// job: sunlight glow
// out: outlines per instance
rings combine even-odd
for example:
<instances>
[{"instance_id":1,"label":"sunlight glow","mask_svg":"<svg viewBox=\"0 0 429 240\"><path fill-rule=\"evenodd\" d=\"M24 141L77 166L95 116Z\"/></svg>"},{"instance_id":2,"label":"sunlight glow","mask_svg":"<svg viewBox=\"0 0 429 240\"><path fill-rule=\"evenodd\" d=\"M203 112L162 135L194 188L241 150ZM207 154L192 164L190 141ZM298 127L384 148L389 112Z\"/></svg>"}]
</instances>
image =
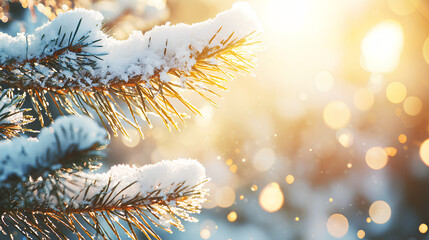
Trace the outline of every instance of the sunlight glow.
<instances>
[{"instance_id":1,"label":"sunlight glow","mask_svg":"<svg viewBox=\"0 0 429 240\"><path fill-rule=\"evenodd\" d=\"M306 27L311 25L312 15L310 1L306 0L270 0L267 6L266 17L267 25L273 27L277 31L285 33L295 33L301 31Z\"/></svg>"},{"instance_id":2,"label":"sunlight glow","mask_svg":"<svg viewBox=\"0 0 429 240\"><path fill-rule=\"evenodd\" d=\"M389 7L395 14L403 16L408 15L414 12L416 9L415 5L418 4L418 0L388 0L388 3Z\"/></svg>"},{"instance_id":3,"label":"sunlight glow","mask_svg":"<svg viewBox=\"0 0 429 240\"><path fill-rule=\"evenodd\" d=\"M330 72L326 71L322 71L317 74L315 78L314 83L319 92L326 92L330 91L333 87L334 83L334 78L332 74Z\"/></svg>"},{"instance_id":4,"label":"sunlight glow","mask_svg":"<svg viewBox=\"0 0 429 240\"><path fill-rule=\"evenodd\" d=\"M362 57L362 67L369 72L386 73L392 72L398 66L403 47L404 38L402 26L397 22L392 20L388 20L380 23L370 30L363 40L361 45Z\"/></svg>"}]
</instances>

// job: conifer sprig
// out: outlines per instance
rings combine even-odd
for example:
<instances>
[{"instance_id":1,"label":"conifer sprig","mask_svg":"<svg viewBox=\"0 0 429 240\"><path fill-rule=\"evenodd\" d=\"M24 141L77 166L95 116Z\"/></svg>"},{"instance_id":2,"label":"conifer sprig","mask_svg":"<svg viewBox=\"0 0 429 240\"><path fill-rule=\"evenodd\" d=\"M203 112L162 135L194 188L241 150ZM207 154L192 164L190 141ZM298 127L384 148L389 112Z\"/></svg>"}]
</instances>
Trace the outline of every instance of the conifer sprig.
<instances>
[{"instance_id":1,"label":"conifer sprig","mask_svg":"<svg viewBox=\"0 0 429 240\"><path fill-rule=\"evenodd\" d=\"M26 131L32 131L23 126L35 120L30 115L24 114L32 109L23 109L21 108L25 98L25 94L21 95L16 95L14 96L11 90L0 91L0 139L10 139L19 135L19 133Z\"/></svg>"},{"instance_id":2,"label":"conifer sprig","mask_svg":"<svg viewBox=\"0 0 429 240\"><path fill-rule=\"evenodd\" d=\"M173 183L168 189L159 188L147 193L137 193L132 196L120 195L137 183L131 183L125 186L120 186L120 183L113 184L111 179L97 194L89 196L88 192L93 188L100 189L99 183L91 182L80 186L83 182L78 175L74 180L70 180L70 175L62 175L57 173L60 177L49 176L37 181L30 181L13 189L7 188L0 188L0 193L14 197L7 202L3 199L2 204L10 204L0 206L0 231L13 239L12 232L13 228L29 239L51 239L56 236L60 239L68 239L72 234L80 239L120 239L124 232L129 238L136 240L140 239L138 231L142 233L149 239L161 239L153 227L158 227L172 234L170 225L184 231L183 225L180 219L193 222L198 221L189 214L201 213L201 203L206 200L207 190L202 188L207 180L203 180L200 184L193 186L187 185L185 181L177 184ZM79 186L83 188L78 192L71 192ZM78 198L86 199L80 203L76 203ZM56 201L62 201L55 205L51 204ZM50 195L50 199L42 197ZM58 226L66 227L66 231ZM24 206L22 200L26 198Z\"/></svg>"},{"instance_id":3,"label":"conifer sprig","mask_svg":"<svg viewBox=\"0 0 429 240\"><path fill-rule=\"evenodd\" d=\"M109 142L106 131L94 123L91 119L73 116L59 119L52 127L42 129L37 139L31 138L19 138L8 141L0 142L0 186L17 181L25 181L31 178L36 179L51 174L59 169L70 171L79 171L87 169L92 169L97 167L96 161L105 156L102 150Z\"/></svg>"},{"instance_id":4,"label":"conifer sprig","mask_svg":"<svg viewBox=\"0 0 429 240\"><path fill-rule=\"evenodd\" d=\"M68 117L56 121L53 127L42 129L38 139L16 139L9 142L1 142L0 147L1 152L0 193L0 232L13 239L13 228L29 239L49 239L57 237L64 240L72 234L80 239L120 239L123 232L133 239L139 239L135 229L140 231L149 238L161 239L152 227L157 226L171 233L170 224L180 230L184 230L181 220L196 221L190 214L199 213L201 209L201 204L206 201L207 190L203 188L206 180L203 166L196 161L188 160L164 161L160 163L139 168L134 166L122 165L114 166L106 173L89 173L81 170L97 168L94 161L104 156L101 146L107 145L106 132L88 118ZM66 227L69 231L64 231L60 226Z\"/></svg>"},{"instance_id":5,"label":"conifer sprig","mask_svg":"<svg viewBox=\"0 0 429 240\"><path fill-rule=\"evenodd\" d=\"M260 30L259 23L248 5L239 2L230 10L220 14L213 19L199 24L156 27L147 33L135 32L125 41L116 40L102 31L102 17L100 13L79 8L60 15L51 22L40 27L31 34L18 34L16 38L0 32L0 83L13 91L20 92L22 101L24 95L28 95L43 127L46 117L53 121L52 105L62 114L85 115L99 118L106 129L112 129L115 135L119 133L127 135L124 122L134 127L143 135L139 122L144 121L151 125L151 113L161 118L168 127L172 126L178 129L177 119L184 122L185 115L179 107L178 103L197 115L199 110L184 98L182 91L186 90L198 94L215 106L210 95L217 95L217 89L225 90L225 82L234 78L237 73L250 73L256 64L255 51L259 49L258 34ZM102 148L108 144L107 132L88 119L74 116L55 121L53 127L42 129L38 139L18 139L0 142L0 196L0 232L13 239L15 230L30 239L67 238L70 234L80 239L120 239L123 233L134 240L139 238L138 230L148 238L161 239L152 227L160 227L169 232L172 225L183 231L181 220L197 221L191 214L200 212L202 203L206 200L207 190L203 187L207 180L203 166L194 160L164 161L160 163L139 167L124 165L113 166L107 173L92 173L88 171L99 166L92 161L103 156ZM6 114L4 119L11 118Z\"/></svg>"},{"instance_id":6,"label":"conifer sprig","mask_svg":"<svg viewBox=\"0 0 429 240\"><path fill-rule=\"evenodd\" d=\"M52 101L60 113L77 114L76 108L82 113L91 117L96 114L106 128L109 124L115 135L120 133L127 135L123 121L140 130L138 116L151 126L150 112L159 116L168 127L172 126L178 129L177 120L184 122L184 115L173 102L180 102L192 113L199 114L198 110L182 96L181 90L187 90L197 93L212 104L216 105L209 95L216 94L216 89L226 89L225 82L234 78L234 73L249 73L254 68L256 60L254 53L259 47L259 43L256 39L258 33L247 28L244 32L240 29L243 24L238 23L236 29L230 27L226 29L214 20L204 23L212 33L203 39L183 45L180 40L165 38L157 39L157 32L150 31L140 37L139 44L146 44L146 49L138 48L142 52L141 56L124 56L132 59L122 72L113 71L114 64L105 58L114 53L106 47L113 39L105 39L106 35L97 33L101 27L97 25L98 29L89 31L80 30L81 24L87 24L81 18L72 31L66 32L59 27L57 36L49 41L42 39L46 36L41 34L42 47L50 50L31 54L32 58L10 56L6 61L0 62L0 81L29 95L42 123L44 113L52 120L52 116L48 101ZM177 30L164 27L166 32L177 32ZM165 45L161 49L158 41L164 41ZM153 63L148 57L154 58L157 62ZM115 59L120 62L125 59Z\"/></svg>"}]
</instances>

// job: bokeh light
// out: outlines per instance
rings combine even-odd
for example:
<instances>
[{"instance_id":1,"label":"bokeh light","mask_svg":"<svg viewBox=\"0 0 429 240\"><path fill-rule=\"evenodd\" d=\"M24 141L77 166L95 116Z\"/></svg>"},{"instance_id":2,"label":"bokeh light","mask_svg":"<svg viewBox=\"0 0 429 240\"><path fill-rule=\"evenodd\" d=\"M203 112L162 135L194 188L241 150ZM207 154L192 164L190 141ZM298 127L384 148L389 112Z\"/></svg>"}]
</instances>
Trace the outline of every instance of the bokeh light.
<instances>
[{"instance_id":1,"label":"bokeh light","mask_svg":"<svg viewBox=\"0 0 429 240\"><path fill-rule=\"evenodd\" d=\"M228 186L224 186L226 187L219 188L216 192L215 195L215 199L218 206L223 208L227 208L231 206L235 201L235 194L234 189Z\"/></svg>"},{"instance_id":2,"label":"bokeh light","mask_svg":"<svg viewBox=\"0 0 429 240\"><path fill-rule=\"evenodd\" d=\"M403 31L401 26L398 22L391 20L387 20L378 24L370 30L363 40L361 47L363 68L370 72L383 73L389 73L396 69L399 62L403 47Z\"/></svg>"},{"instance_id":3,"label":"bokeh light","mask_svg":"<svg viewBox=\"0 0 429 240\"><path fill-rule=\"evenodd\" d=\"M200 235L202 239L209 239L211 235L210 231L207 229L203 229L200 231Z\"/></svg>"},{"instance_id":4,"label":"bokeh light","mask_svg":"<svg viewBox=\"0 0 429 240\"><path fill-rule=\"evenodd\" d=\"M346 235L348 231L349 227L349 224L347 219L344 215L337 213L330 216L327 222L327 229L330 235L331 235L336 238L340 238Z\"/></svg>"},{"instance_id":5,"label":"bokeh light","mask_svg":"<svg viewBox=\"0 0 429 240\"><path fill-rule=\"evenodd\" d=\"M137 146L140 142L142 138L138 130L131 128L127 129L127 130L129 137L122 135L122 143L126 146L130 148L133 148Z\"/></svg>"},{"instance_id":6,"label":"bokeh light","mask_svg":"<svg viewBox=\"0 0 429 240\"><path fill-rule=\"evenodd\" d=\"M230 167L230 170L232 173L236 173L238 169L238 166L236 164L232 164Z\"/></svg>"},{"instance_id":7,"label":"bokeh light","mask_svg":"<svg viewBox=\"0 0 429 240\"><path fill-rule=\"evenodd\" d=\"M388 161L388 157L384 149L380 147L376 146L377 147L373 147L368 150L365 157L366 162L369 167L375 170L377 170L381 169L385 167Z\"/></svg>"},{"instance_id":8,"label":"bokeh light","mask_svg":"<svg viewBox=\"0 0 429 240\"><path fill-rule=\"evenodd\" d=\"M322 71L317 74L314 81L316 88L321 92L326 92L330 91L333 87L334 83L334 78L330 72L326 71Z\"/></svg>"},{"instance_id":9,"label":"bokeh light","mask_svg":"<svg viewBox=\"0 0 429 240\"><path fill-rule=\"evenodd\" d=\"M131 141L112 137L112 145L117 144L112 161L105 166L118 164L118 157L132 160L131 164L141 165L162 160L189 157L197 159L206 167L206 174L212 180L206 185L211 191L200 215L194 215L203 223L187 224L185 233L174 234L174 238L179 240L200 238L205 239L331 239L338 237L345 239L390 239L393 233L398 239L421 238L429 216L427 194L428 185L429 147L428 98L425 94L429 89L429 3L421 0L325 0L269 0L265 1L249 1L265 29L260 38L266 50L256 53L258 60L254 78L247 75L225 84L229 91L214 91L222 97L210 94L211 88L203 92L219 106L215 109L197 94L186 94L186 99L198 108L202 116L190 114L186 126L176 119L181 130L169 132L160 119L151 117L153 129L144 128L145 140L139 137L135 129L129 128ZM218 13L231 7L233 0L167 0L172 24L181 22L194 23L213 17ZM391 212L387 224L377 225L386 219L388 208L370 204L380 199L390 204ZM225 26L218 37L228 34ZM143 2L166 2L162 0L138 1ZM177 105L179 113L186 109ZM163 239L172 237L164 234Z\"/></svg>"},{"instance_id":10,"label":"bokeh light","mask_svg":"<svg viewBox=\"0 0 429 240\"><path fill-rule=\"evenodd\" d=\"M422 102L419 97L413 96L409 96L411 97L407 97L404 102L404 110L407 114L411 116L415 116L419 114L421 112L422 108Z\"/></svg>"},{"instance_id":11,"label":"bokeh light","mask_svg":"<svg viewBox=\"0 0 429 240\"><path fill-rule=\"evenodd\" d=\"M426 164L429 168L429 139L427 139L421 144L420 149L420 157L424 164Z\"/></svg>"},{"instance_id":12,"label":"bokeh light","mask_svg":"<svg viewBox=\"0 0 429 240\"><path fill-rule=\"evenodd\" d=\"M388 0L388 4L390 8L394 13L398 15L405 16L411 14L416 10L416 6L419 4L419 0Z\"/></svg>"},{"instance_id":13,"label":"bokeh light","mask_svg":"<svg viewBox=\"0 0 429 240\"><path fill-rule=\"evenodd\" d=\"M216 234L216 232L218 228L217 224L212 220L205 220L201 223L200 228L200 235L202 239L209 239Z\"/></svg>"},{"instance_id":14,"label":"bokeh light","mask_svg":"<svg viewBox=\"0 0 429 240\"><path fill-rule=\"evenodd\" d=\"M427 64L429 64L429 37L427 37L424 43L423 48L423 52L424 60L425 58Z\"/></svg>"},{"instance_id":15,"label":"bokeh light","mask_svg":"<svg viewBox=\"0 0 429 240\"><path fill-rule=\"evenodd\" d=\"M336 133L336 137L338 141L342 146L346 148L350 148L352 146L354 138L353 133L350 129L344 128L343 129L339 129Z\"/></svg>"},{"instance_id":16,"label":"bokeh light","mask_svg":"<svg viewBox=\"0 0 429 240\"><path fill-rule=\"evenodd\" d=\"M374 223L380 224L384 224L385 223L390 219L391 215L391 209L389 205L384 201L383 201L379 200L381 201L376 201L372 203L369 209L369 215L371 219Z\"/></svg>"},{"instance_id":17,"label":"bokeh light","mask_svg":"<svg viewBox=\"0 0 429 240\"><path fill-rule=\"evenodd\" d=\"M356 107L357 108L362 111L367 111L372 108L372 107L374 103L374 94L367 88L359 88L359 89L355 91L353 99L354 104Z\"/></svg>"},{"instance_id":18,"label":"bokeh light","mask_svg":"<svg viewBox=\"0 0 429 240\"><path fill-rule=\"evenodd\" d=\"M360 230L357 232L357 236L359 239L363 239L365 236L365 231L364 230Z\"/></svg>"},{"instance_id":19,"label":"bokeh light","mask_svg":"<svg viewBox=\"0 0 429 240\"><path fill-rule=\"evenodd\" d=\"M286 181L288 184L292 184L293 183L295 179L293 175L287 175L286 180Z\"/></svg>"},{"instance_id":20,"label":"bokeh light","mask_svg":"<svg viewBox=\"0 0 429 240\"><path fill-rule=\"evenodd\" d=\"M351 118L351 114L350 110L346 104L342 102L338 101L333 101L328 104L324 109L323 114L323 118L326 124L330 127L334 129L339 129L345 127L349 122Z\"/></svg>"},{"instance_id":21,"label":"bokeh light","mask_svg":"<svg viewBox=\"0 0 429 240\"><path fill-rule=\"evenodd\" d=\"M423 234L425 234L428 230L428 226L426 224L422 223L419 227L419 232Z\"/></svg>"},{"instance_id":22,"label":"bokeh light","mask_svg":"<svg viewBox=\"0 0 429 240\"><path fill-rule=\"evenodd\" d=\"M227 216L228 221L231 222L235 222L237 219L237 213L235 211L231 211Z\"/></svg>"},{"instance_id":23,"label":"bokeh light","mask_svg":"<svg viewBox=\"0 0 429 240\"><path fill-rule=\"evenodd\" d=\"M386 96L389 101L393 103L399 103L403 101L406 97L407 93L407 90L404 84L400 82L393 82L389 84L386 89Z\"/></svg>"},{"instance_id":24,"label":"bokeh light","mask_svg":"<svg viewBox=\"0 0 429 240\"><path fill-rule=\"evenodd\" d=\"M400 134L398 137L398 141L403 144L407 142L407 136L404 134Z\"/></svg>"},{"instance_id":25,"label":"bokeh light","mask_svg":"<svg viewBox=\"0 0 429 240\"><path fill-rule=\"evenodd\" d=\"M259 199L260 206L266 211L269 212L275 212L279 210L283 205L284 201L284 197L282 192L278 183L274 182L272 182L264 187L260 194Z\"/></svg>"},{"instance_id":26,"label":"bokeh light","mask_svg":"<svg viewBox=\"0 0 429 240\"><path fill-rule=\"evenodd\" d=\"M385 147L384 150L386 154L390 157L392 157L396 155L397 153L397 149L393 147Z\"/></svg>"},{"instance_id":27,"label":"bokeh light","mask_svg":"<svg viewBox=\"0 0 429 240\"><path fill-rule=\"evenodd\" d=\"M274 152L271 148L263 148L256 153L253 160L253 165L255 168L256 169L260 171L266 171L270 169L273 165L275 163L276 157L275 153Z\"/></svg>"}]
</instances>

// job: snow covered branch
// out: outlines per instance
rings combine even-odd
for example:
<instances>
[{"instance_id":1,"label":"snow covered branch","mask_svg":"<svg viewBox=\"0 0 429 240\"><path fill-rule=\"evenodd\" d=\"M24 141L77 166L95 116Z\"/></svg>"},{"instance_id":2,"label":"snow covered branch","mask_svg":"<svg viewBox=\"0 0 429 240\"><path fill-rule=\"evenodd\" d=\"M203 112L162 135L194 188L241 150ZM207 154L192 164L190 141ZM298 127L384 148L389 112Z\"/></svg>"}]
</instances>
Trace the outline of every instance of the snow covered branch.
<instances>
[{"instance_id":1,"label":"snow covered branch","mask_svg":"<svg viewBox=\"0 0 429 240\"><path fill-rule=\"evenodd\" d=\"M86 166L88 168L92 158L100 157L104 155L99 150L104 146L108 144L107 132L96 124L90 119L86 117L72 116L74 117L63 117L55 122L52 127L42 129L37 139L33 138L20 138L9 141L4 141L0 142L0 186L7 182L14 180L27 180L29 176L35 179L62 168L73 168Z\"/></svg>"},{"instance_id":2,"label":"snow covered branch","mask_svg":"<svg viewBox=\"0 0 429 240\"><path fill-rule=\"evenodd\" d=\"M24 101L25 95L26 94L13 96L12 90L5 90L0 92L0 138L5 139L9 139L16 136L21 132L28 131L28 129L23 128L23 125L27 124L33 121L33 117L23 114L30 109L20 109Z\"/></svg>"},{"instance_id":3,"label":"snow covered branch","mask_svg":"<svg viewBox=\"0 0 429 240\"><path fill-rule=\"evenodd\" d=\"M204 166L194 160L182 160L164 161L157 164L139 167L123 165L115 166L109 171L102 174L80 173L65 173L59 178L53 179L52 177L29 182L20 188L13 189L14 195L2 200L0 210L0 214L3 220L0 225L6 235L12 225L23 234L29 238L33 237L42 238L54 234L61 239L65 238L64 232L57 228L55 221L67 226L71 233L76 234L80 239L84 239L83 235L78 231L82 230L91 239L96 239L94 233L109 239L114 235L119 239L121 229L132 239L139 239L133 227L138 229L149 238L161 239L151 226L158 226L171 233L170 225L175 226L180 230L184 230L180 218L187 221L198 221L190 215L201 211L201 204L206 201L207 190L203 188L206 181ZM0 188L0 193L11 195L10 189Z\"/></svg>"},{"instance_id":4,"label":"snow covered branch","mask_svg":"<svg viewBox=\"0 0 429 240\"><path fill-rule=\"evenodd\" d=\"M52 21L36 29L34 33L22 33L14 37L0 32L0 84L8 89L0 98L0 135L10 137L24 130L21 125L31 120L22 114L25 110L19 110L25 95L29 97L43 127L45 116L54 122L53 106L62 114L98 116L105 128L111 128L115 134L128 135L122 123L127 123L141 131L138 121L145 121L151 126L150 112L160 117L169 128L171 124L178 129L176 119L184 120L184 114L178 111L173 102L182 104L193 113L199 113L197 109L182 96L182 89L195 92L211 103L215 104L207 95L216 93L216 89L226 89L224 83L234 78L236 73L250 73L256 64L255 51L260 49L257 38L261 26L247 3L237 3L231 9L207 21L192 25L181 24L156 27L145 33L134 31L127 40L117 40L103 32L103 16L97 11L76 9L59 15ZM22 138L0 142L0 232L12 238L15 230L30 239L50 239L54 237L65 239L70 233L81 239L120 239L120 234L125 233L132 239L139 239L135 229L139 230L149 238L161 239L151 227L157 226L169 231L171 225L183 230L181 220L196 221L190 214L199 213L207 194L204 184L208 181L203 166L195 160L164 161L156 164L140 167L124 165L115 166L105 173L88 172L98 167L93 160L104 156L102 149L109 143L107 131L96 125L90 118L75 116L57 119L51 127L42 129L37 138ZM9 96L12 91L21 93L16 98ZM60 226L66 227L68 234Z\"/></svg>"},{"instance_id":5,"label":"snow covered branch","mask_svg":"<svg viewBox=\"0 0 429 240\"><path fill-rule=\"evenodd\" d=\"M65 239L65 234L56 224L64 225L70 230L70 234L75 234L81 239L85 238L79 233L82 229L89 239L94 239L95 233L104 237L115 236L120 240L118 226L133 239L138 239L133 227L139 229L150 238L161 239L150 226L158 226L170 232L170 224L181 230L184 229L180 219L188 221L198 221L189 214L200 213L202 203L206 201L207 190L203 187L207 180L204 167L198 161L182 159L174 161L166 161L141 167L122 165L115 166L105 173L93 173L81 171L85 168L93 169L93 159L102 157L104 153L99 150L108 143L106 131L95 124L90 118L73 116L56 120L52 127L42 129L37 139L31 138L0 142L0 213L1 219L0 230L3 234L11 236L11 230L15 228L28 238L49 238L50 234L55 234L58 238Z\"/></svg>"},{"instance_id":6,"label":"snow covered branch","mask_svg":"<svg viewBox=\"0 0 429 240\"><path fill-rule=\"evenodd\" d=\"M214 104L204 93L214 93L211 87L225 89L222 83L234 77L233 72L246 73L252 71L256 60L253 54L258 47L255 37L261 31L259 23L250 7L244 3L238 3L230 10L220 14L215 18L202 23L191 25L180 24L173 26L161 26L145 33L135 32L127 40L121 41L108 36L101 31L103 16L98 12L80 9L61 14L54 20L37 29L33 34L21 34L15 37L0 33L0 81L12 87L21 89L29 94L43 124L42 111L52 119L45 95L54 101L58 110L64 109L71 114L76 114L73 104L89 117L95 112L103 122L103 115L115 132L126 133L121 121L125 121L140 130L135 115L139 116L149 123L148 112L154 112L163 119L167 127L170 123L177 128L174 116L182 120L182 116L171 103L171 99L177 99L193 113L198 113L197 109L184 99L177 90L186 89L196 92ZM128 119L118 105L117 100L126 104L134 120Z\"/></svg>"}]
</instances>

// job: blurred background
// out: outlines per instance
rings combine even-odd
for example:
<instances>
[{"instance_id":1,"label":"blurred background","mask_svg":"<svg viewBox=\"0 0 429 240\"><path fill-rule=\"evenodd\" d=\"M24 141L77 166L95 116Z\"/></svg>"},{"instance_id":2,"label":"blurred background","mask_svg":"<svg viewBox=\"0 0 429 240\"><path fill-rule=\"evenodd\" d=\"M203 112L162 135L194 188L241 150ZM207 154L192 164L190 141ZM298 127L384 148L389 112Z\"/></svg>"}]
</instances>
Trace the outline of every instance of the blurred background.
<instances>
[{"instance_id":1,"label":"blurred background","mask_svg":"<svg viewBox=\"0 0 429 240\"><path fill-rule=\"evenodd\" d=\"M429 37L429 2L424 0L251 0L250 3L264 26L264 32L261 38L267 50L259 53L259 65L252 76L242 76L228 84L229 91L221 93L223 98L213 98L219 104L216 109L197 96L189 94L188 99L201 109L203 117L193 116L181 130L169 132L160 120L152 129L145 129L146 138L142 141L136 131L131 129L131 142L122 137L112 139L107 166L122 163L141 165L158 162L165 159L196 158L206 167L207 174L212 180L208 185L211 195L196 223L187 223L185 232L161 233L165 239L229 239L233 240L298 239L397 239L420 240L429 239ZM58 13L79 6L100 10L107 18L106 25L117 39L125 39L132 30L148 30L155 24L203 21L232 6L233 0L169 0L73 1L65 1L41 1L31 12L18 3L11 4L9 14L0 15L0 29L13 35L20 31L30 31Z\"/></svg>"}]
</instances>

